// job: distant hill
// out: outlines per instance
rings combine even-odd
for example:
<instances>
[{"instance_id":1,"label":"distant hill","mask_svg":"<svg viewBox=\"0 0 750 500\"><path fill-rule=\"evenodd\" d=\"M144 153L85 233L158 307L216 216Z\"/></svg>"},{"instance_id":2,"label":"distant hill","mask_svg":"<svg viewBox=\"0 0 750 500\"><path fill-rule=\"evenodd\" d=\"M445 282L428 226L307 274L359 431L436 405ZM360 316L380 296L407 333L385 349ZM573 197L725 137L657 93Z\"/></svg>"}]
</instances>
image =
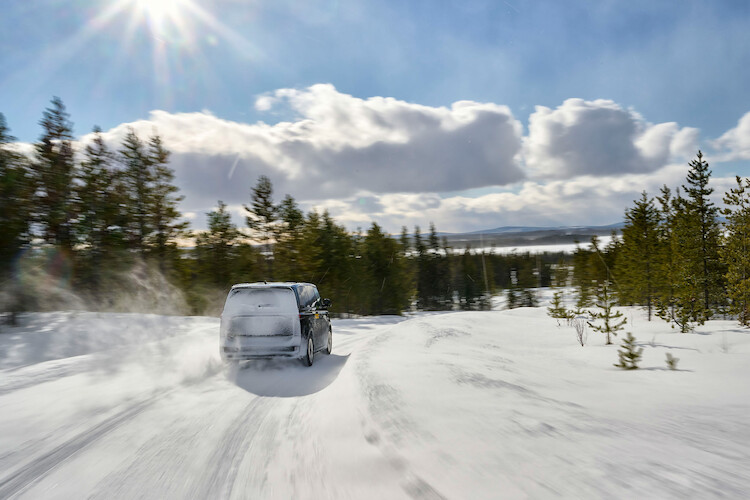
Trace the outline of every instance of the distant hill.
<instances>
[{"instance_id":1,"label":"distant hill","mask_svg":"<svg viewBox=\"0 0 750 500\"><path fill-rule=\"evenodd\" d=\"M474 248L494 246L498 247L538 245L552 245L578 242L583 243L589 242L592 236L610 236L614 230L618 235L624 224L623 222L601 226L567 226L545 227L523 226L504 226L491 229L461 233L440 233L448 242L453 247L469 245Z\"/></svg>"},{"instance_id":2,"label":"distant hill","mask_svg":"<svg viewBox=\"0 0 750 500\"><path fill-rule=\"evenodd\" d=\"M540 227L534 226L504 226L492 229L475 231L462 234L504 234L523 233L545 231L582 231L595 232L604 231L609 235L613 229L619 231L624 225L623 221L618 223L601 226L544 226Z\"/></svg>"}]
</instances>

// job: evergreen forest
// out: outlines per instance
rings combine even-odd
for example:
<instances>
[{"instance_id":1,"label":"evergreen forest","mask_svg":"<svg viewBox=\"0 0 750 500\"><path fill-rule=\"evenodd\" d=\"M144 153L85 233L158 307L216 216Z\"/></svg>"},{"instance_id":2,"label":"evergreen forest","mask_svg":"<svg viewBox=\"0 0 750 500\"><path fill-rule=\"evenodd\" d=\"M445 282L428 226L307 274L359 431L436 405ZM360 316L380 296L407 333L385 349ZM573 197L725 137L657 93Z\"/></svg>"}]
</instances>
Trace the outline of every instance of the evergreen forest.
<instances>
[{"instance_id":1,"label":"evergreen forest","mask_svg":"<svg viewBox=\"0 0 750 500\"><path fill-rule=\"evenodd\" d=\"M317 284L323 296L331 298L333 315L401 314L412 310L480 310L489 308L492 295L504 294L507 307L535 306L538 287L554 287L558 301L567 292L579 310L603 300L644 307L649 318L662 318L685 332L713 317L731 317L750 327L750 180L737 177L736 186L724 195L721 208L712 202L711 171L700 150L688 166L684 185L663 188L653 197L645 192L625 210L623 231L604 246L596 238L573 253L499 254L487 249L451 248L432 222L428 228L402 228L400 235L389 235L377 222L351 233L327 212L303 211L293 196L275 194L271 178L260 176L254 186L247 186L244 226L236 226L223 200L207 214L207 229L192 231L179 209L181 197L169 164L170 154L157 132L144 138L131 129L116 148L108 144L96 126L89 141L77 151L73 126L62 100L54 97L40 119L41 136L29 151L19 149L1 112L0 124L0 311L15 312L61 308L182 314L219 314L229 287L234 283L260 281L307 281Z\"/></svg>"}]
</instances>

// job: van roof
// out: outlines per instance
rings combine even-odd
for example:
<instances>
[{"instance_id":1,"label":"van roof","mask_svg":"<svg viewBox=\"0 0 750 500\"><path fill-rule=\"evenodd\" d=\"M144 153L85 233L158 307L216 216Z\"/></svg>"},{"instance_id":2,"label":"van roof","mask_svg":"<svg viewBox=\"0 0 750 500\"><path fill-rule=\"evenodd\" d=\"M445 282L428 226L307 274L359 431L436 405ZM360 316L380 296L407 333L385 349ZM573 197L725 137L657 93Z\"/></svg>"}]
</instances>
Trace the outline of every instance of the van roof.
<instances>
[{"instance_id":1,"label":"van roof","mask_svg":"<svg viewBox=\"0 0 750 500\"><path fill-rule=\"evenodd\" d=\"M256 282L252 283L241 283L233 285L230 289L247 288L277 288L282 287L291 288L296 287L300 285L309 285L314 286L313 284L304 282Z\"/></svg>"}]
</instances>

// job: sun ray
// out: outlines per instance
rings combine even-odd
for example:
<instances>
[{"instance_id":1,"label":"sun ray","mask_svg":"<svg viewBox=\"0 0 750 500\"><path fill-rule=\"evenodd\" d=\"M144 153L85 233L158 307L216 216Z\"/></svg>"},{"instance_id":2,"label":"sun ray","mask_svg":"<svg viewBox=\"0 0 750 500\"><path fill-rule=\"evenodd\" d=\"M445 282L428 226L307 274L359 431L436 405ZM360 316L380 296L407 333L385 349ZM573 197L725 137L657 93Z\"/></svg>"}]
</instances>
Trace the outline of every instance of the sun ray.
<instances>
[{"instance_id":1,"label":"sun ray","mask_svg":"<svg viewBox=\"0 0 750 500\"><path fill-rule=\"evenodd\" d=\"M225 84L211 68L217 62L211 58L212 47L220 43L247 61L263 60L267 64L272 64L258 47L244 36L218 19L208 10L193 0L115 0L102 2L102 8L67 39L47 49L41 57L8 77L3 84L13 81L26 81L24 88L30 93L37 91L53 79L55 75L100 42L100 37L107 39L106 62L94 76L90 93L99 96L110 84L117 84L124 72L136 72L139 78L144 76L144 71L150 73L151 89L158 105L169 107L178 93L187 91L195 94L209 90L214 93ZM132 64L138 64L138 59L143 60L151 68L133 68ZM150 53L137 54L147 46Z\"/></svg>"},{"instance_id":2,"label":"sun ray","mask_svg":"<svg viewBox=\"0 0 750 500\"><path fill-rule=\"evenodd\" d=\"M108 65L104 67L97 81L97 86L96 91L100 90L105 87L107 83L116 78L120 71L125 67L124 63L133 46L137 29L141 20L141 14L131 9L129 17L125 26L124 33L118 46L117 52Z\"/></svg>"},{"instance_id":3,"label":"sun ray","mask_svg":"<svg viewBox=\"0 0 750 500\"><path fill-rule=\"evenodd\" d=\"M192 1L185 1L185 7L191 11L195 18L206 26L212 29L217 35L223 39L235 50L246 59L255 60L265 59L264 55L258 47L243 36L225 24L219 21L211 14Z\"/></svg>"},{"instance_id":4,"label":"sun ray","mask_svg":"<svg viewBox=\"0 0 750 500\"><path fill-rule=\"evenodd\" d=\"M32 94L42 87L62 68L86 49L95 36L101 34L111 23L114 18L125 10L132 0L116 0L71 37L59 43L52 46L43 53L40 58L32 61L25 67L9 78L24 82L23 88L27 94Z\"/></svg>"}]
</instances>

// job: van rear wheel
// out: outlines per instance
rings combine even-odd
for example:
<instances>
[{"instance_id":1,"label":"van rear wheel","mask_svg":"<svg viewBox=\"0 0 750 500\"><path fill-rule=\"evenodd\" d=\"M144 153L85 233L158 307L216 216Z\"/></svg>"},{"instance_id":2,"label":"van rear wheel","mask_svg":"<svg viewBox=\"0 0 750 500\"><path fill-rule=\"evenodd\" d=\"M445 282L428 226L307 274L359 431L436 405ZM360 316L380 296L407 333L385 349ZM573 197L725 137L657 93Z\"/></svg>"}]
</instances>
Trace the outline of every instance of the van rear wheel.
<instances>
[{"instance_id":1,"label":"van rear wheel","mask_svg":"<svg viewBox=\"0 0 750 500\"><path fill-rule=\"evenodd\" d=\"M303 360L306 366L312 366L314 359L314 345L312 335L308 336L306 354Z\"/></svg>"}]
</instances>

